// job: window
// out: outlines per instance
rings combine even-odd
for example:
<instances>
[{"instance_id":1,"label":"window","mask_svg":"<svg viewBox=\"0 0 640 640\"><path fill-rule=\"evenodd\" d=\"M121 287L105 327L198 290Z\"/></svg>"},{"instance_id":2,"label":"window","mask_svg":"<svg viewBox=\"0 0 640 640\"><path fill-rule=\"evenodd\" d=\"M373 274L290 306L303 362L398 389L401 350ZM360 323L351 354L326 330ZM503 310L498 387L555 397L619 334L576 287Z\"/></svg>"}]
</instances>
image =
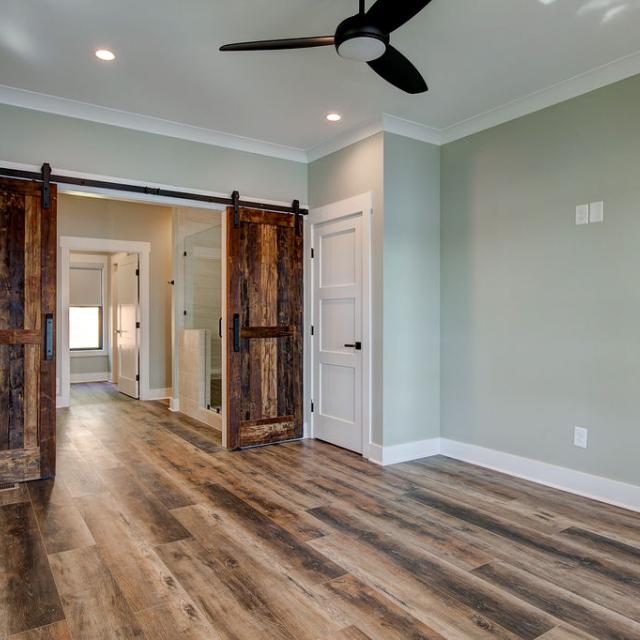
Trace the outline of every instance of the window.
<instances>
[{"instance_id":1,"label":"window","mask_svg":"<svg viewBox=\"0 0 640 640\"><path fill-rule=\"evenodd\" d=\"M103 279L104 271L101 265L78 264L71 266L70 273L69 341L69 347L72 352L87 352L102 351L104 347L104 292Z\"/></svg>"},{"instance_id":2,"label":"window","mask_svg":"<svg viewBox=\"0 0 640 640\"><path fill-rule=\"evenodd\" d=\"M73 351L88 350L101 350L103 347L102 324L102 306L89 306L85 307L75 306L71 306L69 312L70 348Z\"/></svg>"}]
</instances>

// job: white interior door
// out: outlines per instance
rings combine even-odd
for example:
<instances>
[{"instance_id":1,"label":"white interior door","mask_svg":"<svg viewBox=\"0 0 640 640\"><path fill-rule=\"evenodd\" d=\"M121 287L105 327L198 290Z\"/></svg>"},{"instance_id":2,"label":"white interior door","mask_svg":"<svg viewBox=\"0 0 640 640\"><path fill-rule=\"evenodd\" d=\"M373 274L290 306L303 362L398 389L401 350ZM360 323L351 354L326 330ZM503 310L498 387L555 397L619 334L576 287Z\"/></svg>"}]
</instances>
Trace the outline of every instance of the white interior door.
<instances>
[{"instance_id":1,"label":"white interior door","mask_svg":"<svg viewBox=\"0 0 640 640\"><path fill-rule=\"evenodd\" d=\"M313 398L314 402L313 431L315 437L356 452L363 453L363 374L369 347L362 342L368 339L368 331L365 325L365 294L364 283L367 267L363 250L364 231L363 212L351 213L346 216L313 224L311 232L314 253L313 266Z\"/></svg>"},{"instance_id":2,"label":"white interior door","mask_svg":"<svg viewBox=\"0 0 640 640\"><path fill-rule=\"evenodd\" d=\"M131 254L118 261L115 274L116 282L116 326L118 370L118 391L134 398L139 398L139 353L140 349L139 310L139 260L137 254Z\"/></svg>"}]
</instances>

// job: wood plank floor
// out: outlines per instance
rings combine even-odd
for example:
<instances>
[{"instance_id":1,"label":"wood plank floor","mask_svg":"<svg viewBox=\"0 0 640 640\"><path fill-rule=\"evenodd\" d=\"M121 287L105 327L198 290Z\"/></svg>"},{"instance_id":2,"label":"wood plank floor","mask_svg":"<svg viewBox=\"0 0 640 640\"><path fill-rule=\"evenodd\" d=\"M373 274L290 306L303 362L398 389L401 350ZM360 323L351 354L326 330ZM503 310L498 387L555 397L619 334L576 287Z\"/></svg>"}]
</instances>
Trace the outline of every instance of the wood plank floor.
<instances>
[{"instance_id":1,"label":"wood plank floor","mask_svg":"<svg viewBox=\"0 0 640 640\"><path fill-rule=\"evenodd\" d=\"M162 403L130 402L107 385L75 385L71 409L59 411L59 473L55 482L38 482L0 493L0 639L5 640L215 639L256 640L500 639L547 640L640 639L640 515L441 457L383 469L330 445L307 441L235 453L224 451L211 430L168 411Z\"/></svg>"}]
</instances>

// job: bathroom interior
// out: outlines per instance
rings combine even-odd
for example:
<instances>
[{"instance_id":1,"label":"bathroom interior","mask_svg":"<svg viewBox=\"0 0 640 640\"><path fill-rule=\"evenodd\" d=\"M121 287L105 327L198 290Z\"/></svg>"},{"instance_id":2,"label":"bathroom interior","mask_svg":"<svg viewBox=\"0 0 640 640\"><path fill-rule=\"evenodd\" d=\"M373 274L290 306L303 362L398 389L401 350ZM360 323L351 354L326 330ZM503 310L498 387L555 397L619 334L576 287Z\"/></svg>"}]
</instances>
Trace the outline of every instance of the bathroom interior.
<instances>
[{"instance_id":1,"label":"bathroom interior","mask_svg":"<svg viewBox=\"0 0 640 640\"><path fill-rule=\"evenodd\" d=\"M223 223L224 211L206 210L179 208L174 211L174 269L177 281L183 285L174 289L177 353L177 372L174 364L174 380L178 380L178 395L172 403L179 411L217 429L222 430L223 396L223 276Z\"/></svg>"}]
</instances>

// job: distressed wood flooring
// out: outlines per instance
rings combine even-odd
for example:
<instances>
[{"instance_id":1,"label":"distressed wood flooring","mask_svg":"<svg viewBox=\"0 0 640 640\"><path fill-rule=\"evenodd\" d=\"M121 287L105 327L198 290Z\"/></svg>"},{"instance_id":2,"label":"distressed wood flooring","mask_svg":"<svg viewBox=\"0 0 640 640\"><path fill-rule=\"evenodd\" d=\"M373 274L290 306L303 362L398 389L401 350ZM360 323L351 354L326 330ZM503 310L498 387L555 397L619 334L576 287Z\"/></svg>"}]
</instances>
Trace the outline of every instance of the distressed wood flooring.
<instances>
[{"instance_id":1,"label":"distressed wood flooring","mask_svg":"<svg viewBox=\"0 0 640 640\"><path fill-rule=\"evenodd\" d=\"M357 456L322 443L306 441L235 453L223 451L211 431L188 419L168 412L163 403L136 403L117 394L107 385L75 386L73 407L59 412L59 475L55 482L35 482L0 494L0 639L5 640L183 639L188 640L376 640L509 639L540 640L640 639L640 515L441 457L381 469Z\"/></svg>"}]
</instances>

